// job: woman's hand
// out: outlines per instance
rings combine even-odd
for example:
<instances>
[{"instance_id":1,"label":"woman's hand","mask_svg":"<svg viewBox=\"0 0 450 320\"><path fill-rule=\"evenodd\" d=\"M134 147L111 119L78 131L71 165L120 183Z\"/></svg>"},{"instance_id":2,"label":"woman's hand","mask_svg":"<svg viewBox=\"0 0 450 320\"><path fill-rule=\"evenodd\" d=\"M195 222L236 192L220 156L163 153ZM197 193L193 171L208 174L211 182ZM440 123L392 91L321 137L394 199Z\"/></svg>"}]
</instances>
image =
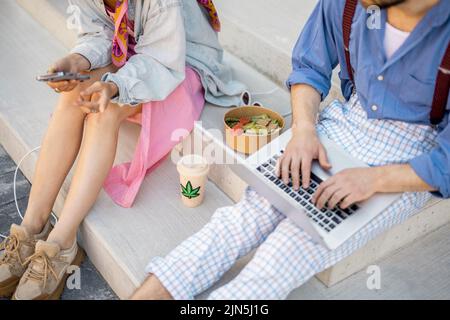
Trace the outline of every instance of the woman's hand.
<instances>
[{"instance_id":1,"label":"woman's hand","mask_svg":"<svg viewBox=\"0 0 450 320\"><path fill-rule=\"evenodd\" d=\"M331 209L334 208L339 204L340 208L345 209L358 202L366 200L373 196L375 193L380 192L382 173L380 167L374 167L370 168L361 168L347 169L340 172L321 183L312 198L312 201L319 210L326 206Z\"/></svg>"},{"instance_id":2,"label":"woman's hand","mask_svg":"<svg viewBox=\"0 0 450 320\"><path fill-rule=\"evenodd\" d=\"M110 102L111 98L117 95L119 90L116 84L112 82L107 82L97 81L89 87L80 93L80 98L74 103L78 106L86 113L104 112L108 106Z\"/></svg>"},{"instance_id":3,"label":"woman's hand","mask_svg":"<svg viewBox=\"0 0 450 320\"><path fill-rule=\"evenodd\" d=\"M282 156L279 160L277 167L277 172L278 176L281 176L285 184L289 184L289 173L291 173L292 183L295 190L298 190L300 186L300 171L303 188L308 189L310 182L311 168L313 160L317 159L324 170L329 170L331 166L327 158L326 151L319 139L316 132L315 126L312 124L306 124L300 127L292 129L293 135Z\"/></svg>"},{"instance_id":4,"label":"woman's hand","mask_svg":"<svg viewBox=\"0 0 450 320\"><path fill-rule=\"evenodd\" d=\"M49 68L48 73L65 72L78 73L84 71L90 70L90 62L86 58L81 55L77 54L71 54L57 61ZM79 81L75 80L68 81L48 82L48 84L51 88L57 92L67 92L72 90L78 85Z\"/></svg>"}]
</instances>

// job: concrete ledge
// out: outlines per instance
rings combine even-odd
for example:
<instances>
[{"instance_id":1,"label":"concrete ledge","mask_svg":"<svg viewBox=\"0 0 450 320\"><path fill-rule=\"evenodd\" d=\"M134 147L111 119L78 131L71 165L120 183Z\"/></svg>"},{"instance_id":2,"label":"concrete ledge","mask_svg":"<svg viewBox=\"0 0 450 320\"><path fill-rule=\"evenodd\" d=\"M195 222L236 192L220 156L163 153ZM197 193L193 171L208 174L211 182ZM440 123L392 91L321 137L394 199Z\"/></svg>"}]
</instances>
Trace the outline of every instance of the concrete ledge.
<instances>
[{"instance_id":1,"label":"concrete ledge","mask_svg":"<svg viewBox=\"0 0 450 320\"><path fill-rule=\"evenodd\" d=\"M371 241L365 246L332 267L317 275L317 278L329 287L334 285L370 265L400 249L414 242L420 238L436 230L450 222L450 201L434 201L429 202L428 207L403 223L392 228Z\"/></svg>"},{"instance_id":2,"label":"concrete ledge","mask_svg":"<svg viewBox=\"0 0 450 320\"><path fill-rule=\"evenodd\" d=\"M16 0L17 3L23 8L36 20L65 46L70 47L76 40L76 34L68 31L66 28L66 24L67 16L62 13L65 13L68 6L68 1L54 0Z\"/></svg>"},{"instance_id":3,"label":"concrete ledge","mask_svg":"<svg viewBox=\"0 0 450 320\"><path fill-rule=\"evenodd\" d=\"M291 72L291 53L300 33L317 3L317 0L285 0L281 2L277 0L248 0L242 1L238 0L216 1L223 28L219 35L221 43L225 49L277 83L282 87ZM333 76L332 87L327 101L341 97L340 82L336 71Z\"/></svg>"},{"instance_id":4,"label":"concrete ledge","mask_svg":"<svg viewBox=\"0 0 450 320\"><path fill-rule=\"evenodd\" d=\"M171 208L180 215L171 215L172 220L156 211L148 209L165 193L174 192L176 177L170 173L172 169L168 163L167 168L154 179L163 179L171 185L168 190L153 195L138 207L125 213L115 207L109 199L102 193L99 202L83 225L81 233L86 248L94 263L117 294L123 298L128 296L134 288L144 278L143 267L151 256L163 254L203 225L216 207L232 203L212 185L210 201L202 211L195 215L186 216L178 206ZM14 15L14 23L0 11L5 26L18 24L18 27L11 36L15 41L5 37L1 42L6 43L10 54L21 54L20 59L25 62L23 68L4 61L1 65L6 74L16 75L10 79L0 79L3 85L0 89L0 141L16 162L31 148L39 144L56 96L51 93L42 93L35 82L31 81L34 72L45 69L52 60L65 52L65 48L52 40L52 34L45 32L14 5L8 0L2 11ZM371 242L367 246L318 276L326 285L332 285L388 254L443 225L448 222L449 203L442 201L438 203L430 203L430 208L410 219L405 223L390 230ZM246 184L236 176L225 166L215 166L209 178L232 199L237 202ZM260 76L255 81L255 72L243 63L230 57L238 78L252 85L253 90L261 91L270 90L275 84ZM122 129L119 149L124 150L119 153L117 161L122 162L130 158L137 135L135 128L131 125ZM269 106L275 106L279 112L285 113L289 111L289 98L285 90L280 90L263 101ZM227 110L218 108L206 108L202 117L206 128L221 128L221 116ZM37 4L45 3L50 0L18 0L41 23L52 29L46 10L37 15L33 8L37 8ZM55 20L61 26L54 35L68 47L73 41L61 24L65 20L60 18ZM23 164L22 168L26 176L31 179L37 155L32 155ZM7 97L7 93L16 92L20 82L22 91L33 93L33 98L25 96ZM55 212L60 212L67 190L66 183L55 205ZM40 111L30 115L30 120L18 118L15 113L38 109ZM127 238L134 228L141 231L134 237ZM26 30L34 30L33 35L28 37L23 36ZM162 223L163 228L153 228L154 223ZM279 76L269 75L280 80L286 71ZM141 229L141 225L149 225L149 229ZM60 1L51 0L55 4L60 7ZM144 188L151 188L151 181ZM125 218L131 215L133 219ZM31 65L33 71L28 70Z\"/></svg>"}]
</instances>

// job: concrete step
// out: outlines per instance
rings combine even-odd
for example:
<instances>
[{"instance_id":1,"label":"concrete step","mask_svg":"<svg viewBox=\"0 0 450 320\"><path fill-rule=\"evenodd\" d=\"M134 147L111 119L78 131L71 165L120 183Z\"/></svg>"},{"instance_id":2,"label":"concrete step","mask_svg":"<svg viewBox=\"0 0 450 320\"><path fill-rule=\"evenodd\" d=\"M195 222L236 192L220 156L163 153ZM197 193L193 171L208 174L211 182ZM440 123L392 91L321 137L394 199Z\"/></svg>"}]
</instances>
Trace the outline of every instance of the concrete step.
<instances>
[{"instance_id":1,"label":"concrete step","mask_svg":"<svg viewBox=\"0 0 450 320\"><path fill-rule=\"evenodd\" d=\"M152 256L165 254L182 240L196 231L206 222L217 207L230 204L229 198L210 182L207 188L206 202L197 210L186 210L178 199L178 184L176 170L171 161L167 160L145 181L141 194L135 206L127 210L117 206L102 192L97 203L83 224L80 232L83 245L94 264L120 298L126 298L144 278L144 267ZM67 49L56 40L13 1L3 1L0 25L9 32L2 33L0 40L4 45L5 55L14 59L7 60L3 59L0 63L2 73L0 77L0 139L6 150L16 162L29 150L39 145L58 96L34 80L35 75L45 71L51 62L67 53ZM119 148L116 163L131 159L138 134L138 127L127 123L121 131ZM23 163L22 171L31 181L37 155L34 154ZM63 187L53 211L58 214L61 210L70 183L70 176ZM161 181L161 188L153 188ZM161 207L171 208L168 210L160 210Z\"/></svg>"},{"instance_id":2,"label":"concrete step","mask_svg":"<svg viewBox=\"0 0 450 320\"><path fill-rule=\"evenodd\" d=\"M215 1L223 26L220 36L221 42L225 48L261 72L276 80L279 84L284 84L291 70L291 53L300 32L318 1L314 0L285 0L281 3L276 0L249 0L243 1L235 0Z\"/></svg>"},{"instance_id":3,"label":"concrete step","mask_svg":"<svg viewBox=\"0 0 450 320\"><path fill-rule=\"evenodd\" d=\"M229 0L225 1L216 1L223 28L220 34L220 39L224 48L238 57L263 74L277 82L280 86L284 86L287 79L292 69L291 62L291 53L300 33L317 3L319 0L285 0L281 2L277 0L248 0L244 1L236 0ZM336 70L333 76L332 87L327 101L341 97L340 84Z\"/></svg>"},{"instance_id":4,"label":"concrete step","mask_svg":"<svg viewBox=\"0 0 450 320\"><path fill-rule=\"evenodd\" d=\"M161 213L153 212L152 207L164 201L173 202L173 198L167 196L167 191L163 193L166 197L152 196L153 191L148 191L156 181L175 181L174 167L168 162L148 178L141 194L145 194L145 199L139 199L139 206L129 210L117 209L103 193L92 213L83 225L82 234L91 259L120 297L125 297L143 277L142 269L149 257L166 252L180 240L196 230L204 223L212 212L215 206L224 205L231 202L213 186L209 189L216 201L212 204L205 203L205 210L201 209L187 218L189 230L182 229L181 236L176 229L184 224L170 219L177 219L186 215L184 208L177 207L176 212L168 217ZM31 13L36 20L53 33L50 34L41 29L22 12L18 8L12 0L8 0L5 11L9 17L16 12L24 21L26 26L16 29L12 39L8 38L3 42L11 44L10 52L21 52L20 59L28 64L28 69L19 64L5 66L6 70L21 70L21 74L14 74L14 84L7 83L0 90L0 119L1 141L9 141L7 150L16 160L32 146L36 145L45 129L51 107L56 98L54 94L43 89L32 80L37 70L45 70L49 63L67 51L62 44L69 48L75 36L64 28L63 7L58 0L18 0L20 4ZM318 276L326 284L331 286L389 253L448 222L449 202L430 202L430 209L370 243L367 248L362 250ZM268 91L276 85L238 59L227 53L227 60L233 67L236 78L247 83L254 92ZM225 166L214 166L210 179L233 200L237 201L246 185ZM117 162L130 159L137 136L137 128L127 124L121 132L121 142ZM225 109L207 106L202 116L202 127L196 126L200 132L210 129L222 129L222 120ZM279 90L271 95L258 97L258 100L282 113L286 113L290 110L288 94L283 90ZM29 118L18 118L13 114L21 109L17 106L30 104L30 114ZM19 83L26 87L22 92L29 92L28 97L10 97ZM34 166L35 156L24 164L26 175L30 177ZM249 258L244 258L225 278L224 282L232 275L237 273ZM55 209L57 213L67 190L66 184ZM292 293L291 298L301 297L305 298L303 290L299 289ZM27 36L26 31L31 27L37 30L38 37ZM136 223L128 218L129 213L137 216ZM106 220L104 210L114 212ZM30 52L25 52L20 44L25 44ZM38 58L31 54L32 49L38 52ZM146 228L149 221L158 225ZM11 80L6 78L0 78L2 84ZM134 231L134 236L127 235L124 229L128 232ZM48 6L46 10L38 10L44 6ZM220 7L226 2L217 2ZM3 19L6 27L9 20ZM36 114L36 109L44 112ZM145 240L145 245L137 242ZM294 5L294 1L285 2ZM55 41L52 36L56 37L59 41ZM50 15L53 19L46 19Z\"/></svg>"},{"instance_id":5,"label":"concrete step","mask_svg":"<svg viewBox=\"0 0 450 320\"><path fill-rule=\"evenodd\" d=\"M81 227L80 234L83 245L93 263L120 298L126 298L145 277L144 268L151 257L166 254L184 239L196 232L207 222L216 208L232 204L231 200L212 183L208 183L205 203L199 208L192 210L186 209L179 200L178 174L173 163L168 159L144 181L140 195L132 209L124 209L117 206L102 192L97 202ZM0 61L0 141L16 163L27 152L40 144L58 95L34 80L36 75L46 71L50 64L58 58L67 54L68 49L63 43L70 44L71 34L65 30L59 2L42 0L32 1L21 1L33 14L34 19L13 0L5 0L0 15L0 26L7 31L0 35L0 41L4 44L5 56L14 58ZM236 77L249 84L251 90L260 92L273 89L276 85L233 56L227 55L228 62L236 71ZM121 129L116 163L127 161L132 158L139 131L137 126L127 123ZM202 120L207 127L219 127L225 109L207 105ZM289 97L285 91L279 90L264 103L276 103L275 109L283 113L289 111ZM22 169L27 178L31 180L38 154L33 154L23 162ZM54 208L56 215L60 212L69 187L70 175L61 191ZM53 36L52 30L57 30L56 35L65 41L61 42ZM39 11L34 10L42 6L48 9ZM47 20L48 15L52 16L51 23ZM44 22L45 29L37 21Z\"/></svg>"}]
</instances>

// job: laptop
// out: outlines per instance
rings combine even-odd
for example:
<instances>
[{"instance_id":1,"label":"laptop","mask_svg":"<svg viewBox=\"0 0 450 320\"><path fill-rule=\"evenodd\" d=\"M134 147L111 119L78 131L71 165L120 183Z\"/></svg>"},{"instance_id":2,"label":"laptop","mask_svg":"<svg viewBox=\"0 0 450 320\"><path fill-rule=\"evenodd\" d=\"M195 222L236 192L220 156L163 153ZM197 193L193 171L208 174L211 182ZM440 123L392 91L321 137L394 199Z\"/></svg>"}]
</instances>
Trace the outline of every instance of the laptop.
<instances>
[{"instance_id":1,"label":"laptop","mask_svg":"<svg viewBox=\"0 0 450 320\"><path fill-rule=\"evenodd\" d=\"M288 218L300 227L311 236L313 240L331 250L336 249L354 234L366 225L397 199L402 195L400 193L392 194L377 194L365 201L354 205L347 209L343 210L338 207L331 210L327 208L318 209L311 203L311 198L320 183L343 169L361 167L368 167L366 164L351 156L335 143L324 135L319 134L319 138L327 151L328 158L332 166L331 171L324 171L315 160L312 166L310 187L306 190L302 188L297 191L293 189L292 183L286 185L276 175L276 164L292 136L292 130L288 130L252 155L246 158L238 157L238 161L230 166L233 171Z\"/></svg>"}]
</instances>

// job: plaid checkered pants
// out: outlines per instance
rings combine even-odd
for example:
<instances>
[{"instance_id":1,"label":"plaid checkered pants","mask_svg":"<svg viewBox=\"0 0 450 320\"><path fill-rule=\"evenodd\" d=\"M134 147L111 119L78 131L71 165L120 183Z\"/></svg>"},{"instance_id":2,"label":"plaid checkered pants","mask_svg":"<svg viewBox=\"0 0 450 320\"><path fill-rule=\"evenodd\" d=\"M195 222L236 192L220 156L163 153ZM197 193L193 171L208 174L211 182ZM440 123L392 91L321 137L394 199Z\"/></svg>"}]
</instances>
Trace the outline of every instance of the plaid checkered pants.
<instances>
[{"instance_id":1,"label":"plaid checkered pants","mask_svg":"<svg viewBox=\"0 0 450 320\"><path fill-rule=\"evenodd\" d=\"M200 231L183 242L164 258L156 257L147 266L146 271L155 275L172 295L176 299L191 299L212 286L241 257L257 249L252 259L232 281L211 293L208 299L284 299L291 291L304 283L314 275L333 265L367 243L376 236L391 227L402 222L419 211L432 196L426 192L405 193L387 209L355 234L336 250L331 251L314 242L307 233L295 225L265 199L249 188L240 202L233 206L217 209L212 218ZM373 166L406 162L413 157L429 151L435 146L436 131L429 126L410 124L396 121L368 119L356 96L353 96L345 105L336 100L321 112L317 129L340 145L353 156Z\"/></svg>"}]
</instances>

